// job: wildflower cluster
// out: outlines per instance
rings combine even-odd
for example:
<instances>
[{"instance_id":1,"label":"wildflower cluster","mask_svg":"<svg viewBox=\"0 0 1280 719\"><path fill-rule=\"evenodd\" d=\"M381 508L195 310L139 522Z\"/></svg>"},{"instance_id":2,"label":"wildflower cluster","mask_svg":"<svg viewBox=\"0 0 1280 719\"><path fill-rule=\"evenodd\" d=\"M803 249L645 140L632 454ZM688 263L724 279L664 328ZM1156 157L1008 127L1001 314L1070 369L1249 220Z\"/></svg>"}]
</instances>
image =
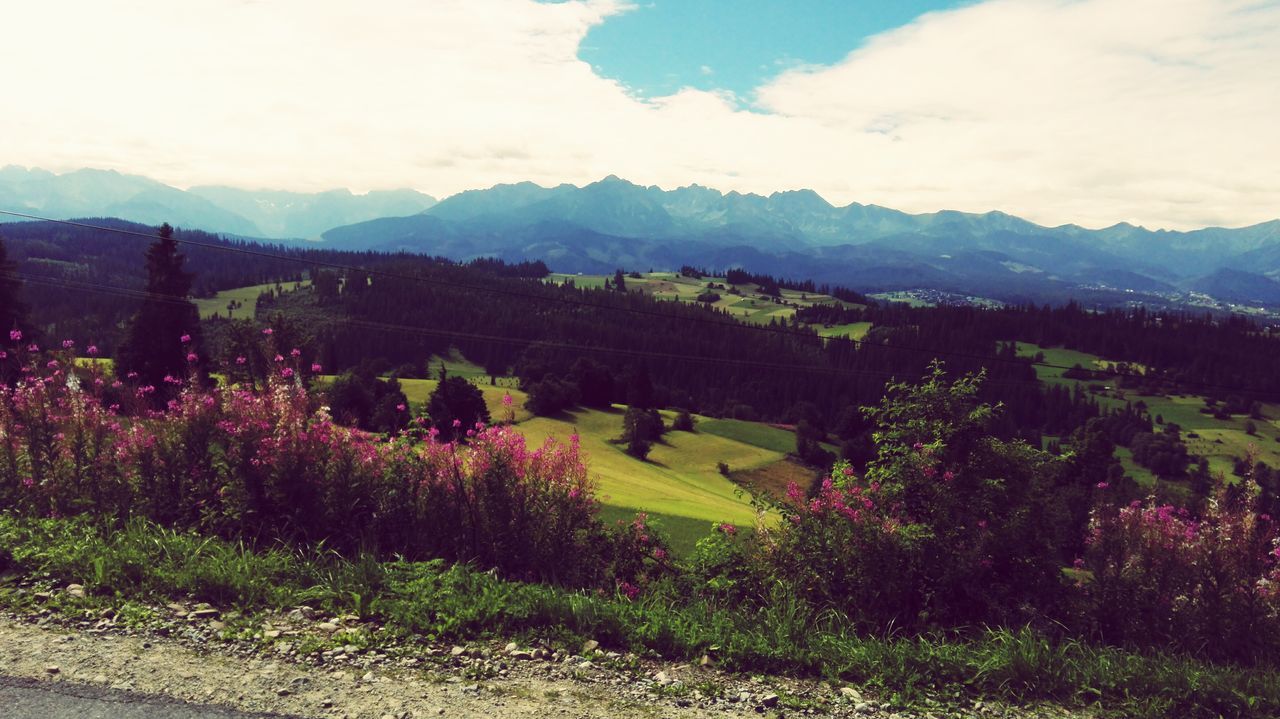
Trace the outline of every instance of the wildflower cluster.
<instances>
[{"instance_id":1,"label":"wildflower cluster","mask_svg":"<svg viewBox=\"0 0 1280 719\"><path fill-rule=\"evenodd\" d=\"M1092 513L1085 556L1077 564L1085 573L1078 587L1085 596L1092 629L1111 642L1153 646L1173 646L1215 657L1254 661L1275 656L1280 642L1280 530L1272 517L1255 511L1257 485L1247 480L1237 487L1222 487L1199 515L1151 500L1114 508L1102 504Z\"/></svg>"},{"instance_id":2,"label":"wildflower cluster","mask_svg":"<svg viewBox=\"0 0 1280 719\"><path fill-rule=\"evenodd\" d=\"M619 545L597 517L597 507L576 438L565 444L551 440L534 450L511 428L477 425L466 430L467 446L428 436L420 441L407 435L388 438L337 425L306 389L300 352L276 352L273 369L262 382L216 388L169 376L174 398L155 409L149 401L156 389L108 377L95 365L76 369L73 345L51 353L26 345L5 350L20 355L22 372L0 392L0 505L40 517L86 513L114 522L140 515L164 524L225 536L326 543L346 552L363 549L415 559L440 557L498 569L504 576L613 587ZM634 571L622 578L636 582Z\"/></svg>"}]
</instances>

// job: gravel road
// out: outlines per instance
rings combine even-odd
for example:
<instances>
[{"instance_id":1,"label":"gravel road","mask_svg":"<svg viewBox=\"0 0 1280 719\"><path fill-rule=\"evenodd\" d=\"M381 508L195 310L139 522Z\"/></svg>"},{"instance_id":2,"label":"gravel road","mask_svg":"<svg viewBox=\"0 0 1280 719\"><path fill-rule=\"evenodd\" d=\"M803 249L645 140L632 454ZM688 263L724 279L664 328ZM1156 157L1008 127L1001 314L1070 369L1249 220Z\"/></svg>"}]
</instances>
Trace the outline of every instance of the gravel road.
<instances>
[{"instance_id":1,"label":"gravel road","mask_svg":"<svg viewBox=\"0 0 1280 719\"><path fill-rule=\"evenodd\" d=\"M114 690L68 682L55 682L0 676L0 707L4 707L2 714L10 719L264 719L283 715L248 714L223 707L184 703L166 697Z\"/></svg>"},{"instance_id":2,"label":"gravel road","mask_svg":"<svg viewBox=\"0 0 1280 719\"><path fill-rule=\"evenodd\" d=\"M8 717L157 717L179 719L237 719L270 716L328 719L414 719L425 717L476 719L483 717L613 719L788 717L823 716L835 719L887 719L972 717L978 719L1084 719L1092 714L1050 706L1016 707L981 701L965 707L940 706L924 711L896 711L851 687L834 688L817 682L773 677L746 677L696 665L646 662L628 669L609 666L619 654L583 649L601 661L526 651L514 645L478 645L437 650L430 661L328 652L308 660L258 651L243 644L209 641L208 634L189 630L186 639L131 629L58 625L48 617L0 616L0 716ZM188 626L212 624L179 606ZM778 694L805 699L790 706Z\"/></svg>"}]
</instances>

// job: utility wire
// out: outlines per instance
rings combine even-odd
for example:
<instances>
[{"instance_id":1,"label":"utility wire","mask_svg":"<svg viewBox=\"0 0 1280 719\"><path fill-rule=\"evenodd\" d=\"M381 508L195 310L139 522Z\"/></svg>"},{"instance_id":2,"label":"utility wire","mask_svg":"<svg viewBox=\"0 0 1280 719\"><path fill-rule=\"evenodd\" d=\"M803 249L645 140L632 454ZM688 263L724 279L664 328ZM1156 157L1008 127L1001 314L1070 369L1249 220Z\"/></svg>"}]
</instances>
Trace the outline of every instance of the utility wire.
<instances>
[{"instance_id":1,"label":"utility wire","mask_svg":"<svg viewBox=\"0 0 1280 719\"><path fill-rule=\"evenodd\" d=\"M667 320L684 321L763 332L795 339L817 339L850 343L856 347L869 347L925 353L935 357L952 357L1023 366L1026 360L950 350L942 350L899 344L880 344L847 337L822 337L775 327L689 315L675 315L638 308L608 305L577 299L522 292L494 285L476 285L418 275L285 255L240 246L180 238L176 234L171 238L177 243L210 249L349 272L363 273L371 277L380 277L521 298L529 300L655 317ZM5 215L155 240L158 234L67 220L55 219L32 214L0 209L0 215ZM1178 384L1226 391L1249 392L1254 390L1179 379ZM1073 367L1042 362L1030 362L1032 366L1070 371ZM1110 372L1112 376L1144 380L1149 378L1139 373ZM307 251L316 251L320 248L298 248Z\"/></svg>"},{"instance_id":2,"label":"utility wire","mask_svg":"<svg viewBox=\"0 0 1280 719\"><path fill-rule=\"evenodd\" d=\"M901 378L901 374L862 368L843 368L818 365L790 364L735 358L721 358L600 346L592 346L536 339L524 339L502 336L395 324L349 317L330 317L325 321L333 324L392 333L471 340L525 348L530 347L653 359L662 359L719 366L731 365L747 368L829 375L847 377L873 377L888 381ZM191 301L163 295L155 295L146 291L118 286L15 272L8 272L0 276L35 284L134 299L149 299L167 304L187 306ZM1001 378L987 378L983 384L1022 388L1035 387L1033 383Z\"/></svg>"}]
</instances>

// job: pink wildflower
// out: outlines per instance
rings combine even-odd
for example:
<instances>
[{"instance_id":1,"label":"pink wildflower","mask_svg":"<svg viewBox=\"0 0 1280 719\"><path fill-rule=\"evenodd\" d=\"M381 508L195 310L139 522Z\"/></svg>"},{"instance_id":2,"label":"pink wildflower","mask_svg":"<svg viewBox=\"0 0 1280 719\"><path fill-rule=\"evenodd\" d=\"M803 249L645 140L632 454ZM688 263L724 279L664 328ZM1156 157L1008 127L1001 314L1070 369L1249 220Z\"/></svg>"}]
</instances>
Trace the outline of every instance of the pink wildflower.
<instances>
[{"instance_id":1,"label":"pink wildflower","mask_svg":"<svg viewBox=\"0 0 1280 719\"><path fill-rule=\"evenodd\" d=\"M300 349L296 348L295 348L291 350L290 355L292 357L300 357L301 353Z\"/></svg>"},{"instance_id":2,"label":"pink wildflower","mask_svg":"<svg viewBox=\"0 0 1280 719\"><path fill-rule=\"evenodd\" d=\"M9 336L10 340L16 342L20 342L22 339L22 332L16 329L10 330Z\"/></svg>"},{"instance_id":3,"label":"pink wildflower","mask_svg":"<svg viewBox=\"0 0 1280 719\"><path fill-rule=\"evenodd\" d=\"M290 378L294 376L294 372L292 368L284 368L281 373L282 377L286 378L286 379Z\"/></svg>"},{"instance_id":4,"label":"pink wildflower","mask_svg":"<svg viewBox=\"0 0 1280 719\"><path fill-rule=\"evenodd\" d=\"M183 334L180 338L180 342L184 344L191 342L192 338L189 334Z\"/></svg>"},{"instance_id":5,"label":"pink wildflower","mask_svg":"<svg viewBox=\"0 0 1280 719\"><path fill-rule=\"evenodd\" d=\"M74 348L75 344L74 340L67 339L62 341L61 345L63 349L69 349Z\"/></svg>"},{"instance_id":6,"label":"pink wildflower","mask_svg":"<svg viewBox=\"0 0 1280 719\"><path fill-rule=\"evenodd\" d=\"M88 355L93 356L97 356L99 352L98 346L94 345L89 345L86 351Z\"/></svg>"},{"instance_id":7,"label":"pink wildflower","mask_svg":"<svg viewBox=\"0 0 1280 719\"><path fill-rule=\"evenodd\" d=\"M313 363L311 366L311 371L316 374L321 373L322 369L322 365L318 363Z\"/></svg>"},{"instance_id":8,"label":"pink wildflower","mask_svg":"<svg viewBox=\"0 0 1280 719\"><path fill-rule=\"evenodd\" d=\"M188 353L186 357L187 362L192 363L196 362L198 359L198 355L194 353Z\"/></svg>"},{"instance_id":9,"label":"pink wildflower","mask_svg":"<svg viewBox=\"0 0 1280 719\"><path fill-rule=\"evenodd\" d=\"M273 329L268 327L268 328L263 329L262 334L266 336L270 336L273 335Z\"/></svg>"},{"instance_id":10,"label":"pink wildflower","mask_svg":"<svg viewBox=\"0 0 1280 719\"><path fill-rule=\"evenodd\" d=\"M247 359L243 356L237 356L234 362L238 365L246 365Z\"/></svg>"}]
</instances>

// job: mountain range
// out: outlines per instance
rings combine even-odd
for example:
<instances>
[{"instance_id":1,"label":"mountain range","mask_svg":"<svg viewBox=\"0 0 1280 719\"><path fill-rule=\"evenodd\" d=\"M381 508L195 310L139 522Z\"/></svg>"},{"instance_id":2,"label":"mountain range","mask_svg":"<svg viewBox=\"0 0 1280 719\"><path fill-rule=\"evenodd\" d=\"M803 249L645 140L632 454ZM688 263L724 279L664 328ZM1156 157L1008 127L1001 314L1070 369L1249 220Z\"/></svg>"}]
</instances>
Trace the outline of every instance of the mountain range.
<instances>
[{"instance_id":1,"label":"mountain range","mask_svg":"<svg viewBox=\"0 0 1280 719\"><path fill-rule=\"evenodd\" d=\"M418 213L436 204L436 199L413 190L374 191L358 196L344 189L315 193L246 190L217 186L197 186L184 191L144 177L105 170L83 169L61 174L9 165L0 169L0 208L58 219L93 217L114 217L147 224L168 223L243 237L271 239L317 239L327 229L380 217Z\"/></svg>"},{"instance_id":2,"label":"mountain range","mask_svg":"<svg viewBox=\"0 0 1280 719\"><path fill-rule=\"evenodd\" d=\"M184 191L145 178L106 171L82 170L61 175L9 166L0 171L0 207L55 217L113 216L157 225L161 221L245 237L313 240L341 249L417 252L460 259L494 256L509 260L542 259L556 271L594 273L623 269L674 269L686 264L709 269L735 268L874 291L928 289L1018 301L1062 301L1073 298L1114 303L1205 294L1226 302L1280 307L1280 220L1239 228L1208 228L1185 232L1148 229L1124 223L1097 230L1073 225L1045 227L999 211L980 214L953 211L913 214L875 205L832 205L811 189L764 195L720 191L695 184L672 190L641 186L613 176L588 185L544 187L527 182L463 192L439 201L410 189L354 195L344 190L310 194L196 186Z\"/></svg>"}]
</instances>

